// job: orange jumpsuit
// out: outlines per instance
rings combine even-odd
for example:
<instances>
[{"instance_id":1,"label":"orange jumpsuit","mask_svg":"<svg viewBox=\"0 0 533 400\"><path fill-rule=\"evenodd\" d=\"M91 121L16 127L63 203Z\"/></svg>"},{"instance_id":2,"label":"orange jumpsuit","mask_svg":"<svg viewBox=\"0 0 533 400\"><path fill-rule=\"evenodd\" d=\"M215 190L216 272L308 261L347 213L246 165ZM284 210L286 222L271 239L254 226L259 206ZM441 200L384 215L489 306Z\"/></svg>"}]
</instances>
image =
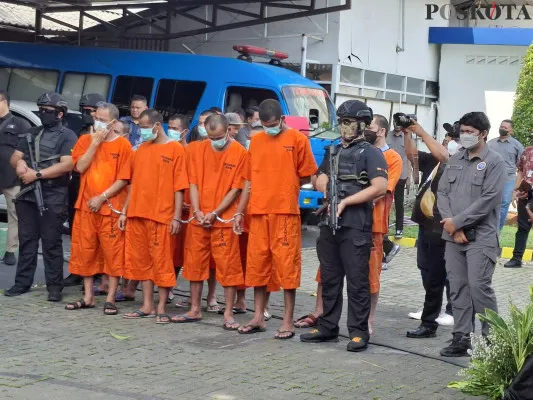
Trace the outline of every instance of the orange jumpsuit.
<instances>
[{"instance_id":1,"label":"orange jumpsuit","mask_svg":"<svg viewBox=\"0 0 533 400\"><path fill-rule=\"evenodd\" d=\"M247 254L246 285L256 287L267 286L274 274L282 289L295 289L300 286L301 270L301 231L299 203L300 178L312 176L318 169L307 137L297 130L287 129L276 136L270 136L261 131L252 137L250 145L250 166L249 171L251 186L249 209L251 217L248 250Z\"/></svg>"},{"instance_id":2,"label":"orange jumpsuit","mask_svg":"<svg viewBox=\"0 0 533 400\"><path fill-rule=\"evenodd\" d=\"M127 139L119 137L112 141L101 143L98 148L87 170L81 174L80 191L75 205L76 211L73 227L71 248L72 253L69 264L69 272L81 276L91 276L102 273L112 276L119 277L123 275L124 263L124 233L116 227L119 215L111 211L106 201L97 213L91 211L88 206L89 199L102 194L118 180L130 181L133 156L133 151ZM74 166L88 150L92 140L90 135L82 135L73 149L72 155ZM115 209L121 211L127 196L127 186L109 201Z\"/></svg>"},{"instance_id":3,"label":"orange jumpsuit","mask_svg":"<svg viewBox=\"0 0 533 400\"><path fill-rule=\"evenodd\" d=\"M187 231L183 277L190 281L203 281L209 277L210 261L212 257L216 265L217 280L224 287L243 285L244 281L239 248L239 237L233 233L232 224L226 224L215 220L211 228L205 228L192 221ZM244 185L243 171L247 166L248 153L239 143L232 141L224 151L213 150L210 139L199 143L190 154L189 171L190 184L198 188L200 210L206 215L215 210L229 192L234 189L242 189ZM218 216L222 219L229 220L235 215L238 201L234 201L226 210Z\"/></svg>"},{"instance_id":4,"label":"orange jumpsuit","mask_svg":"<svg viewBox=\"0 0 533 400\"><path fill-rule=\"evenodd\" d=\"M380 277L382 269L383 251L383 240L388 231L388 219L393 201L393 195L395 187L401 176L403 164L401 157L397 152L389 148L383 152L388 168L388 179L387 192L386 196L374 201L372 230L373 242L369 263L369 272L370 290L372 294L379 292L380 288ZM316 281L320 283L321 279L320 269L319 267L316 277Z\"/></svg>"},{"instance_id":5,"label":"orange jumpsuit","mask_svg":"<svg viewBox=\"0 0 533 400\"><path fill-rule=\"evenodd\" d=\"M174 287L176 280L173 258L175 242L169 231L175 208L175 193L184 190L188 187L188 181L184 149L182 145L174 141L163 144L158 144L151 142L144 142L135 152L129 205L127 212L128 219L126 227L126 260L124 278L134 280L151 280L159 287Z\"/></svg>"}]
</instances>

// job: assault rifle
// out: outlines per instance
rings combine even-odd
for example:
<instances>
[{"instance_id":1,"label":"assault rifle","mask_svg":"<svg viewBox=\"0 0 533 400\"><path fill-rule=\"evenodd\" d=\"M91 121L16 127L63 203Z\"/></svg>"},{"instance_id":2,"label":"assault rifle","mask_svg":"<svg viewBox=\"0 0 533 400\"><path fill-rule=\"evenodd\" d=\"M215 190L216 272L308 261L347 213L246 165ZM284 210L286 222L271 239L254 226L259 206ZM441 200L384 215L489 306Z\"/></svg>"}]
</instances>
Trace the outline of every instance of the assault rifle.
<instances>
[{"instance_id":1,"label":"assault rifle","mask_svg":"<svg viewBox=\"0 0 533 400\"><path fill-rule=\"evenodd\" d=\"M329 207L328 223L329 227L333 229L333 235L339 229L337 212L338 212L338 205L339 201L337 184L338 172L336 156L336 147L333 141L329 148L329 190L327 194L327 200L313 215L320 215Z\"/></svg>"},{"instance_id":2,"label":"assault rifle","mask_svg":"<svg viewBox=\"0 0 533 400\"><path fill-rule=\"evenodd\" d=\"M34 191L37 207L41 216L42 216L46 210L43 197L42 184L38 178L34 183L26 188L22 193L24 193L30 190ZM31 133L26 133L26 138L28 145L30 162L32 170L39 171L38 165L35 158L33 145L34 141Z\"/></svg>"}]
</instances>

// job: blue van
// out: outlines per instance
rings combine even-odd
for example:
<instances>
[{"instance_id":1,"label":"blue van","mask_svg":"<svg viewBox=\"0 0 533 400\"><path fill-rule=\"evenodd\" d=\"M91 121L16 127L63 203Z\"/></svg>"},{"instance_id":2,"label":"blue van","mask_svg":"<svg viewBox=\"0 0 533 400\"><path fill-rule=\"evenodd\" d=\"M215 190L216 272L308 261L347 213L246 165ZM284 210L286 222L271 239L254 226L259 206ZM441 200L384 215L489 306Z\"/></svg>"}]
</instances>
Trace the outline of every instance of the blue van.
<instances>
[{"instance_id":1,"label":"blue van","mask_svg":"<svg viewBox=\"0 0 533 400\"><path fill-rule=\"evenodd\" d=\"M266 99L273 98L280 102L286 115L314 118L313 126L328 127L335 125L335 109L326 91L319 85L291 71L278 66L253 63L231 58L162 52L138 51L104 48L89 48L69 46L5 42L0 42L0 87L8 91L14 100L35 101L43 91L56 91L64 95L71 109L77 108L81 96L87 93L100 93L119 108L122 116L127 114L132 94L144 95L149 100L149 106L160 111L166 120L174 113L186 114L194 125L203 110L216 106L225 111L256 106ZM305 185L300 193L300 208L310 210L319 208L323 195ZM310 138L317 165L322 162L325 147L330 143L328 135L321 135L326 138Z\"/></svg>"}]
</instances>

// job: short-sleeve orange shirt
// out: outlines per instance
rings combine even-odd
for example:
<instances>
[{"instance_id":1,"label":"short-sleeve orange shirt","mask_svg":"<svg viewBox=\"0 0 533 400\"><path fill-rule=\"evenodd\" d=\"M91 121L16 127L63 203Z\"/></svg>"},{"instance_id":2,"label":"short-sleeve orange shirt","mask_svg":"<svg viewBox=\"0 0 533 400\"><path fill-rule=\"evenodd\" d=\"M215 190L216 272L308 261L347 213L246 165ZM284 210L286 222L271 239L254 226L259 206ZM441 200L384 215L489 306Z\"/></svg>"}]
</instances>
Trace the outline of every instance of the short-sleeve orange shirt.
<instances>
[{"instance_id":1,"label":"short-sleeve orange shirt","mask_svg":"<svg viewBox=\"0 0 533 400\"><path fill-rule=\"evenodd\" d=\"M134 153L128 140L122 137L117 137L115 140L101 143L97 149L91 163L86 171L81 174L79 194L74 208L85 211L89 211L88 202L90 199L103 193L108 189L118 180L130 181ZM91 135L81 135L73 150L72 155L74 165L76 165L80 158L86 153L90 146L91 142ZM109 200L115 210L122 210L127 196L127 186L119 193ZM102 215L110 215L112 212L107 203L104 203L98 213Z\"/></svg>"},{"instance_id":2,"label":"short-sleeve orange shirt","mask_svg":"<svg viewBox=\"0 0 533 400\"><path fill-rule=\"evenodd\" d=\"M379 233L388 234L388 225L390 210L392 206L392 202L389 199L389 193L385 197L381 198L375 202L373 212L373 224L372 231L375 233ZM387 149L383 154L387 164L388 170L388 182L387 191L393 193L396 185L401 177L403 165L401 157L397 152L392 149Z\"/></svg>"},{"instance_id":3,"label":"short-sleeve orange shirt","mask_svg":"<svg viewBox=\"0 0 533 400\"><path fill-rule=\"evenodd\" d=\"M199 194L200 210L205 214L214 211L231 189L243 189L244 185L243 172L247 164L246 160L248 156L247 152L239 143L235 142L230 143L224 151L217 151L213 149L210 140L206 140L195 146L190 153L189 170L188 168L190 184L197 185ZM219 218L229 220L235 215L238 204L238 199L219 216ZM231 225L215 221L214 226L222 227Z\"/></svg>"},{"instance_id":4,"label":"short-sleeve orange shirt","mask_svg":"<svg viewBox=\"0 0 533 400\"><path fill-rule=\"evenodd\" d=\"M316 173L318 168L314 158L308 138L299 131L290 128L275 136L268 135L264 132L260 132L252 137L249 150L250 156L250 170L251 192L249 209L251 214L300 214L298 202L300 187L300 178L308 177Z\"/></svg>"},{"instance_id":5,"label":"short-sleeve orange shirt","mask_svg":"<svg viewBox=\"0 0 533 400\"><path fill-rule=\"evenodd\" d=\"M134 158L130 200L127 213L128 217L138 217L152 220L164 224L171 224L175 209L175 192L186 190L189 185L187 172L185 151L182 145L174 140L164 144L158 144L151 142L145 142L136 150Z\"/></svg>"}]
</instances>

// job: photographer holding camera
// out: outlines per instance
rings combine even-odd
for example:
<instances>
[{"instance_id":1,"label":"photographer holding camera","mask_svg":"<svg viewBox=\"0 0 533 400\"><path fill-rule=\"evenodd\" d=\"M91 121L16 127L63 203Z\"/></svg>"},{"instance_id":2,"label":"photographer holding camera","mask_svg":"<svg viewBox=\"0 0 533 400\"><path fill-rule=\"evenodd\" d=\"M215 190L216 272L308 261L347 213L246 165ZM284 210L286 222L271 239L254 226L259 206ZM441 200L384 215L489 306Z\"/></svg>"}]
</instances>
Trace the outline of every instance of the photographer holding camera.
<instances>
[{"instance_id":1,"label":"photographer holding camera","mask_svg":"<svg viewBox=\"0 0 533 400\"><path fill-rule=\"evenodd\" d=\"M499 154L489 149L486 140L491 123L483 112L472 112L464 115L460 120L460 141L463 148L449 159L438 186L437 199L438 209L442 217L443 233L442 237L446 242L445 254L446 268L450 286L454 320L453 339L451 345L441 350L441 355L447 357L467 356L471 345L470 334L473 330L472 316L473 310L497 309L496 297L492 285L492 279L499 251L498 235L499 231L499 213L507 172L504 161ZM482 322L482 333L485 337L489 332L489 324Z\"/></svg>"}]
</instances>

